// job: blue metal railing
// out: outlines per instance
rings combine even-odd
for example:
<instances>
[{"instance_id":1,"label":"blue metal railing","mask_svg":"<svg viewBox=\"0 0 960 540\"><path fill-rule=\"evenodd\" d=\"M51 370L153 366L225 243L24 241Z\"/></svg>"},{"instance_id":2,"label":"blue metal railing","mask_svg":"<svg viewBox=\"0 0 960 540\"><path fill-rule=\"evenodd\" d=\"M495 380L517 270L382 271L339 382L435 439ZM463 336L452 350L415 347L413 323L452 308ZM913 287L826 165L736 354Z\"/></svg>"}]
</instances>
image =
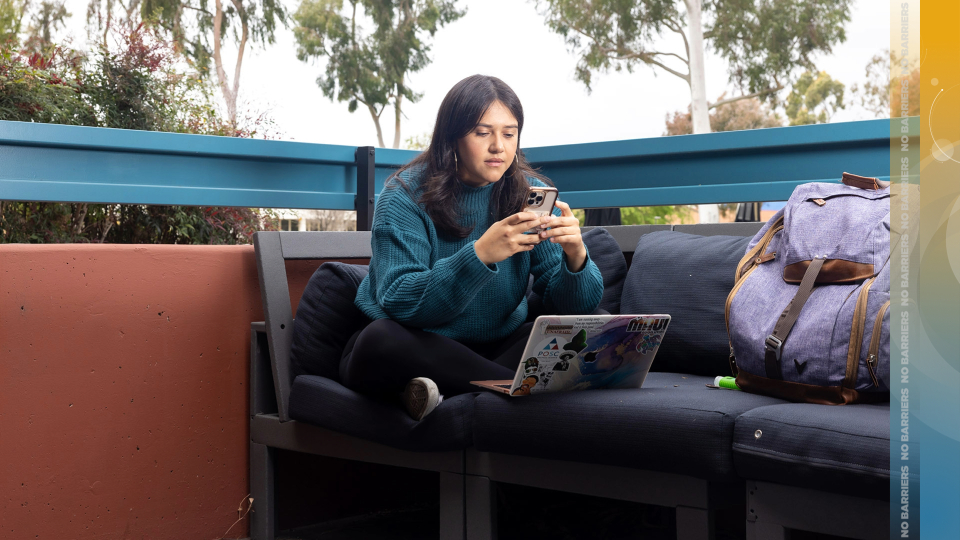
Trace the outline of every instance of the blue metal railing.
<instances>
[{"instance_id":1,"label":"blue metal railing","mask_svg":"<svg viewBox=\"0 0 960 540\"><path fill-rule=\"evenodd\" d=\"M355 147L280 141L248 140L206 136L0 121L0 199L8 200L232 206L319 209L354 209L357 189ZM890 177L889 120L870 121L532 148L525 149L526 158L556 183L565 201L579 208L772 200L785 200L796 185L811 181L837 181L843 171L869 176ZM391 172L417 155L411 150L376 149L375 191L379 192ZM911 123L911 136L917 136L917 123Z\"/></svg>"}]
</instances>

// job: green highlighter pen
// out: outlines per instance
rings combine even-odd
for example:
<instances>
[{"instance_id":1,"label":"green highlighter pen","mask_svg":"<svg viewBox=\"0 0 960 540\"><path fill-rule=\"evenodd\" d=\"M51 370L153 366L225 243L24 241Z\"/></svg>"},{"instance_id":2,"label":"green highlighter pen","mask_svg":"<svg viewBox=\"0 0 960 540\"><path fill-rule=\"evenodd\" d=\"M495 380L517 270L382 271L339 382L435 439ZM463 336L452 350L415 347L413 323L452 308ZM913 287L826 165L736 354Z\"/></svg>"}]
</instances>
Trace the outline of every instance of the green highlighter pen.
<instances>
[{"instance_id":1,"label":"green highlighter pen","mask_svg":"<svg viewBox=\"0 0 960 540\"><path fill-rule=\"evenodd\" d=\"M713 387L729 389L734 390L740 390L736 383L735 377L727 376L719 376L714 379Z\"/></svg>"}]
</instances>

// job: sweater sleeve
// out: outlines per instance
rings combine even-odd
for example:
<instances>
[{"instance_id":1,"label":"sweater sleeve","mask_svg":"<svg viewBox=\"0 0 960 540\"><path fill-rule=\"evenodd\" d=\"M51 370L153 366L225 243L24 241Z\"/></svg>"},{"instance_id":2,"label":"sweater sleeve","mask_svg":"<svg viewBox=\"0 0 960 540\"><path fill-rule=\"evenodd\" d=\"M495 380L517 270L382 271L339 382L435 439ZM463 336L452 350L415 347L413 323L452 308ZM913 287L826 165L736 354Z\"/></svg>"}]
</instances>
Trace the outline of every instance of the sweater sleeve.
<instances>
[{"instance_id":1,"label":"sweater sleeve","mask_svg":"<svg viewBox=\"0 0 960 540\"><path fill-rule=\"evenodd\" d=\"M395 321L423 328L440 326L460 315L482 287L498 272L496 265L485 265L477 256L472 241L451 256L438 260L431 266L431 248L428 231L413 202L397 192L392 198L378 207L372 233L372 247L371 270L377 277L375 292L377 302L386 314Z\"/></svg>"},{"instance_id":2,"label":"sweater sleeve","mask_svg":"<svg viewBox=\"0 0 960 540\"><path fill-rule=\"evenodd\" d=\"M601 273L590 257L588 251L585 265L579 272L570 272L561 246L547 240L539 244L531 253L531 273L535 279L533 289L543 300L545 308L551 313L562 314L589 314L596 310L602 298L603 292L603 285Z\"/></svg>"}]
</instances>

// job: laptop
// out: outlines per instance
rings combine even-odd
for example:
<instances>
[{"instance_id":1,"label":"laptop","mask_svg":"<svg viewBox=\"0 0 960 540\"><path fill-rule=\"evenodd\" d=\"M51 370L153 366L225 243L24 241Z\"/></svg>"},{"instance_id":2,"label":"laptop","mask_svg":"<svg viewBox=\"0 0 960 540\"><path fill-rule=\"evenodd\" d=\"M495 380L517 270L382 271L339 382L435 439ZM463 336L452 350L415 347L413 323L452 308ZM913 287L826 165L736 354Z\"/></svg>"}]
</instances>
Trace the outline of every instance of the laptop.
<instances>
[{"instance_id":1,"label":"laptop","mask_svg":"<svg viewBox=\"0 0 960 540\"><path fill-rule=\"evenodd\" d=\"M640 388L647 375L671 318L669 314L650 315L560 316L541 316L536 319L515 376L513 380L485 381L470 381L473 385L512 396L522 396L545 392L569 391L605 388Z\"/></svg>"}]
</instances>

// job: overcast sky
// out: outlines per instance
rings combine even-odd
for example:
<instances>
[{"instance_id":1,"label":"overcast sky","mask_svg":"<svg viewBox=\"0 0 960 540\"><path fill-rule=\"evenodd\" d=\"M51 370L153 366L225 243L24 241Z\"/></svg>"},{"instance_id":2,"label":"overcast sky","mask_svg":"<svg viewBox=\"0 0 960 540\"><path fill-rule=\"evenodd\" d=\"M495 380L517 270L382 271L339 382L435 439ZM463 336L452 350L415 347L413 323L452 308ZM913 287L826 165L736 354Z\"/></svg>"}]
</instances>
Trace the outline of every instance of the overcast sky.
<instances>
[{"instance_id":1,"label":"overcast sky","mask_svg":"<svg viewBox=\"0 0 960 540\"><path fill-rule=\"evenodd\" d=\"M531 0L461 0L459 5L468 7L466 16L436 32L431 53L432 64L408 78L411 88L425 95L418 104L405 103L401 137L430 133L440 101L452 85L475 72L499 77L515 90L524 106L525 124L522 143L523 147L654 137L663 135L666 114L685 109L691 100L687 83L669 73L640 66L631 73L596 74L591 95L573 76L577 58L568 52L562 37L548 30ZM251 110L266 111L273 119L280 139L356 146L377 144L374 124L365 109L348 114L346 103L332 102L324 97L314 81L324 68L322 62L310 64L297 61L292 30L280 29L275 44L265 49L247 50L241 77L241 104ZM872 56L889 47L890 4L883 0L857 0L846 30L846 42L837 46L831 56L816 59L817 66L849 87L864 78L864 68ZM729 84L725 61L708 51L706 57L707 96L711 102L724 92L734 96L737 90ZM85 41L84 22L87 0L67 0L68 9L73 15L69 31L78 43ZM833 122L869 119L873 115L851 104L832 118ZM383 117L384 139L389 147L393 139L392 108ZM662 50L675 50L681 43L664 40ZM300 0L284 0L292 13ZM233 73L231 57L227 72Z\"/></svg>"}]
</instances>

